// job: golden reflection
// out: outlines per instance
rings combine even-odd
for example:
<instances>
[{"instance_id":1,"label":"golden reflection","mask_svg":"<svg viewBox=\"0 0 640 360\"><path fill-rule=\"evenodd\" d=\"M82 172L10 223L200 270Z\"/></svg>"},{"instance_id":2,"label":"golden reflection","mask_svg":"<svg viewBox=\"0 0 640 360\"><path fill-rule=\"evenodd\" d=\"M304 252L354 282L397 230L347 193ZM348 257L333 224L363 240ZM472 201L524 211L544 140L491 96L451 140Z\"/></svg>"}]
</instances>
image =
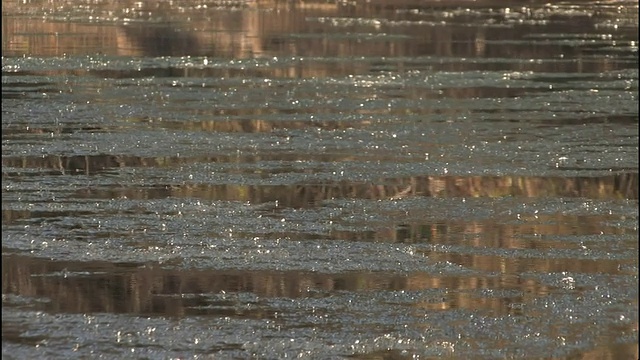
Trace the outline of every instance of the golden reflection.
<instances>
[{"instance_id":1,"label":"golden reflection","mask_svg":"<svg viewBox=\"0 0 640 360\"><path fill-rule=\"evenodd\" d=\"M140 188L133 186L105 189L81 189L76 196L83 197L114 198L135 198L194 197L211 200L236 200L257 203L279 200L286 206L300 207L326 200L337 198L360 198L378 200L394 200L414 196L447 197L582 197L594 199L608 199L615 198L638 199L638 173L624 173L618 175L585 178L510 176L427 176L386 179L379 179L380 183L372 183L348 181L324 181L320 184L300 185L246 185L226 184L222 185L208 184L171 184ZM3 172L20 175L19 169L51 169L53 175L77 174L86 175L128 167L151 167L170 168L182 165L202 163L256 163L260 161L300 161L300 155L265 155L232 156L228 155L197 157L156 157L150 158L120 155L51 156L39 157L3 157L1 166L14 168ZM328 161L342 161L358 159L351 156L311 155L307 160ZM291 167L286 162L281 167ZM286 171L296 171L292 168Z\"/></svg>"},{"instance_id":2,"label":"golden reflection","mask_svg":"<svg viewBox=\"0 0 640 360\"><path fill-rule=\"evenodd\" d=\"M394 240L405 243L423 243L456 246L465 250L442 250L420 251L431 260L439 262L449 262L485 272L496 273L507 275L521 274L526 272L557 273L561 272L618 274L622 273L621 264L633 265L633 260L574 258L570 256L552 256L562 251L579 251L581 244L562 240L563 236L599 234L607 227L603 225L611 218L605 215L573 216L559 213L552 215L538 215L535 220L511 224L502 222L501 218L479 221L448 220L429 224L417 221L397 232L402 238ZM607 228L608 234L612 231L620 236L634 234L630 231ZM412 218L428 218L433 215L428 211L423 215L414 210ZM539 295L540 290L531 288L526 291ZM386 238L390 240L385 232L381 235L377 234L376 239ZM494 252L492 254L482 253L482 251ZM531 257L532 251L538 254Z\"/></svg>"},{"instance_id":3,"label":"golden reflection","mask_svg":"<svg viewBox=\"0 0 640 360\"><path fill-rule=\"evenodd\" d=\"M181 316L207 305L207 299L201 298L228 294L249 293L266 298L279 297L296 298L308 296L315 292L344 291L404 290L406 281L402 275L378 274L369 272L344 274L323 274L298 272L252 271L178 270L161 269L154 266L136 266L132 264L116 264L100 262L59 262L18 255L2 255L3 292L36 298L43 297L50 299L51 303L45 305L50 311L75 313L106 312ZM210 299L215 306L216 299Z\"/></svg>"},{"instance_id":4,"label":"golden reflection","mask_svg":"<svg viewBox=\"0 0 640 360\"><path fill-rule=\"evenodd\" d=\"M485 277L436 277L425 274L416 274L408 276L365 272L345 274L326 274L295 272L253 271L173 270L162 269L154 267L135 267L104 263L58 262L16 255L3 256L3 293L10 293L30 297L45 297L52 301L46 305L48 311L77 313L106 312L183 316L207 305L207 298L223 294L251 293L263 298L280 297L295 298L309 296L314 292L400 290L452 289L446 298L416 302L415 309L442 310L453 308L482 309L496 315L502 315L511 311L509 305L512 301L520 303L549 292L548 288L527 280L520 283L505 284L503 278ZM467 292L481 289L497 289L518 290L524 294L524 299L519 295L504 297L487 298ZM262 317L268 314L245 314L249 317Z\"/></svg>"},{"instance_id":5,"label":"golden reflection","mask_svg":"<svg viewBox=\"0 0 640 360\"><path fill-rule=\"evenodd\" d=\"M425 274L396 275L366 272L357 272L345 274L325 274L300 272L256 271L174 270L131 264L117 264L101 262L82 262L54 261L18 255L2 255L2 293L48 300L34 303L36 308L58 313L93 313L100 312L177 317L198 315L221 316L256 319L275 318L277 309L272 308L263 300L278 297L291 298L324 296L330 292L409 291L436 289L446 290L443 296L418 295L410 307L418 320L426 312L456 309L478 310L489 316L524 315L535 316L523 305L552 291L550 287L515 275L489 276L483 277L463 275L442 277ZM253 294L252 306L246 306L246 301L237 296L243 293ZM528 270L551 271L558 270L533 268ZM483 289L490 291L485 295L478 291ZM497 291L499 295L491 295L491 291ZM621 331L633 331L626 328Z\"/></svg>"},{"instance_id":6,"label":"golden reflection","mask_svg":"<svg viewBox=\"0 0 640 360\"><path fill-rule=\"evenodd\" d=\"M380 179L376 182L334 181L324 181L320 184L300 185L246 185L226 184L222 185L189 183L159 185L141 188L133 186L109 189L83 189L76 195L81 197L118 198L122 197L135 198L193 197L211 200L238 200L256 203L279 200L288 206L299 207L336 198L360 198L376 200L396 200L412 196L449 197L582 197L594 199L638 199L638 173L624 173L616 175L597 177L579 177L575 178L534 176L424 176L401 178ZM324 162L357 160L359 156L310 155L306 158L298 154L266 154L260 155L181 157L145 157L118 155L60 156L52 155L41 157L3 157L2 164L5 174L22 175L20 169L46 169L53 175L91 175L126 167L148 167L173 168L190 164L207 163L257 163L261 161L283 161L281 167L290 172L296 172L289 162L311 160ZM256 174L256 169L248 170L233 170L238 173Z\"/></svg>"},{"instance_id":7,"label":"golden reflection","mask_svg":"<svg viewBox=\"0 0 640 360\"><path fill-rule=\"evenodd\" d=\"M384 18L391 11L397 11L398 21L424 20L426 15L438 16L436 9L456 6L448 1L445 7L441 2L399 3L360 3L356 6L341 2L309 1L299 2L261 1L221 4L207 8L196 7L186 2L127 1L91 3L93 11L84 19L59 21L73 11L74 2L49 2L12 0L2 2L3 56L58 56L103 54L126 56L205 56L237 59L263 57L303 56L308 57L406 57L427 56L469 58L504 58L537 59L552 58L567 51L560 45L530 46L504 46L498 41L517 39L530 35L531 30L524 26L510 28L485 26L455 26L437 17L433 26L405 26L354 24L336 28L330 21L317 21L323 19ZM373 65L355 61L349 64L308 63L268 69L266 76L291 77L317 77L340 74L345 75L370 71ZM598 73L615 69L615 63L606 58L594 59L576 49L578 62L558 62L539 65L525 63L513 66L516 71L534 68L538 71ZM353 34L383 34L391 36L388 40L368 40L330 35L336 32ZM436 65L446 71L465 71L469 65L461 62L444 62ZM614 14L633 21L633 10ZM401 9L421 9L420 13L412 14ZM585 29L592 26L590 18L585 18ZM400 59L398 68L406 68ZM505 64L494 64L502 70ZM41 14L48 14L43 22ZM467 7L472 3L461 2Z\"/></svg>"}]
</instances>

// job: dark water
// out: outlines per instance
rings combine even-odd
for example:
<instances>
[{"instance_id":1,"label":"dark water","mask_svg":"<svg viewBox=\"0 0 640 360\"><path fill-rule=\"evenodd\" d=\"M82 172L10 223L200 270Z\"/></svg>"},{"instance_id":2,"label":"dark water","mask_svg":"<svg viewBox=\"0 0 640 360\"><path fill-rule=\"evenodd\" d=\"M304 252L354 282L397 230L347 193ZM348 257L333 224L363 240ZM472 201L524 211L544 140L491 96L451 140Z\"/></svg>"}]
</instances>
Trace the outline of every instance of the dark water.
<instances>
[{"instance_id":1,"label":"dark water","mask_svg":"<svg viewBox=\"0 0 640 360\"><path fill-rule=\"evenodd\" d=\"M373 1L25 1L2 2L2 358L129 358L490 359L513 358L596 359L638 359L638 1L545 4L537 1L484 2Z\"/></svg>"}]
</instances>

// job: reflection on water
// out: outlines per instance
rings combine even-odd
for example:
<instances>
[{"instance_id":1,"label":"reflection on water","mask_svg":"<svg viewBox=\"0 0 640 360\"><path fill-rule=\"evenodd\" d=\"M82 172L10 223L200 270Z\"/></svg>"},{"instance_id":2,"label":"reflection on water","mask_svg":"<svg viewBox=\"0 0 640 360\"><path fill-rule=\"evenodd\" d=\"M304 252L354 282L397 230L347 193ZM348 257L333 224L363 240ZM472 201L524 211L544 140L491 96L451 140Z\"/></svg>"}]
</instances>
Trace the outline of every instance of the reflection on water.
<instances>
[{"instance_id":1,"label":"reflection on water","mask_svg":"<svg viewBox=\"0 0 640 360\"><path fill-rule=\"evenodd\" d=\"M121 357L323 358L404 359L412 357L495 358L638 359L638 2L548 3L541 1L353 1L56 1L3 1L2 24L2 134L3 358L91 357L106 354Z\"/></svg>"}]
</instances>

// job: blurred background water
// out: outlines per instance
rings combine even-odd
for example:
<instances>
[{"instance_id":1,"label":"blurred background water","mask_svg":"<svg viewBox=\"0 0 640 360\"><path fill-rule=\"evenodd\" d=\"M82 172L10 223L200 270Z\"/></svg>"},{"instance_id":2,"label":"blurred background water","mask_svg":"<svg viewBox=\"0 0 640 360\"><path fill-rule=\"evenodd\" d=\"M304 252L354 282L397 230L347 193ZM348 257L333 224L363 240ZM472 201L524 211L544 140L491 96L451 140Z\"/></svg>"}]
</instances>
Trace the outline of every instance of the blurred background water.
<instances>
[{"instance_id":1,"label":"blurred background water","mask_svg":"<svg viewBox=\"0 0 640 360\"><path fill-rule=\"evenodd\" d=\"M469 358L638 359L638 1L567 2L519 1L226 1L26 0L2 2L2 358L264 358L360 359Z\"/></svg>"}]
</instances>

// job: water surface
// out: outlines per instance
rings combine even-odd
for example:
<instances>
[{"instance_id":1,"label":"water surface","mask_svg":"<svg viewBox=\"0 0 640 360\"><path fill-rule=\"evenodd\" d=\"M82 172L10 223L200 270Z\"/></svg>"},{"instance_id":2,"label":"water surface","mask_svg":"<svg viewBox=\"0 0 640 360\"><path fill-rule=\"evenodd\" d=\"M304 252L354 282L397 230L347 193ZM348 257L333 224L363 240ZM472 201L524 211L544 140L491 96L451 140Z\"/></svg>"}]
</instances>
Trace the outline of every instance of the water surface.
<instances>
[{"instance_id":1,"label":"water surface","mask_svg":"<svg viewBox=\"0 0 640 360\"><path fill-rule=\"evenodd\" d=\"M492 2L356 1L349 2L207 1L64 1L52 3L32 0L2 2L2 178L3 358L265 358L361 359L468 358L638 359L638 2L548 3L533 1Z\"/></svg>"}]
</instances>

